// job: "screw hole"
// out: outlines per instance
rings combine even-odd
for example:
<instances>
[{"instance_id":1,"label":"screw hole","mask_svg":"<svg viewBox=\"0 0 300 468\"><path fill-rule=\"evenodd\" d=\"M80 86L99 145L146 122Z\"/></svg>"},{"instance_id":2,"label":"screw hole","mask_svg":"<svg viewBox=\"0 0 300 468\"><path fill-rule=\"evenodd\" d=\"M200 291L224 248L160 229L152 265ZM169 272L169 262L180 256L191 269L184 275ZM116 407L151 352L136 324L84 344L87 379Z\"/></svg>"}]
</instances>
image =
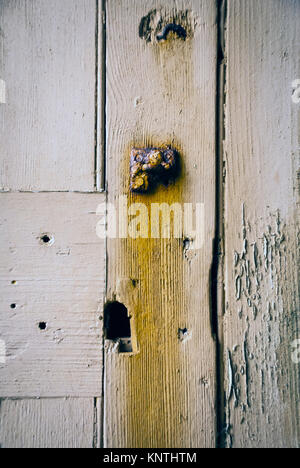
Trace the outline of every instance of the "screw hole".
<instances>
[{"instance_id":1,"label":"screw hole","mask_svg":"<svg viewBox=\"0 0 300 468\"><path fill-rule=\"evenodd\" d=\"M10 306L11 309L15 309L16 308L16 304L14 303L13 302Z\"/></svg>"},{"instance_id":2,"label":"screw hole","mask_svg":"<svg viewBox=\"0 0 300 468\"><path fill-rule=\"evenodd\" d=\"M12 286L13 285L16 285L18 283L16 282L18 281L15 280L11 281Z\"/></svg>"},{"instance_id":3,"label":"screw hole","mask_svg":"<svg viewBox=\"0 0 300 468\"><path fill-rule=\"evenodd\" d=\"M47 327L47 323L45 322L40 322L39 325L39 329L41 330L45 330Z\"/></svg>"}]
</instances>

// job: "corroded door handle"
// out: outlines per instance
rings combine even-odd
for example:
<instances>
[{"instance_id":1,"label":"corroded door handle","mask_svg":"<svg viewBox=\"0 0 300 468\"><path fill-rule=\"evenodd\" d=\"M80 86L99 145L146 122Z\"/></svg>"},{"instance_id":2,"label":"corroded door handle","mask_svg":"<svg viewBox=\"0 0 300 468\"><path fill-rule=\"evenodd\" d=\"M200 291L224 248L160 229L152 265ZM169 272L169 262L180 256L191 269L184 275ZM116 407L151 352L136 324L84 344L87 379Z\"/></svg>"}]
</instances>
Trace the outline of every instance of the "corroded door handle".
<instances>
[{"instance_id":1,"label":"corroded door handle","mask_svg":"<svg viewBox=\"0 0 300 468\"><path fill-rule=\"evenodd\" d=\"M179 156L176 150L169 147L165 149L161 148L132 148L130 162L130 190L133 192L149 192L157 183L161 183L167 185L170 181L176 177L178 169L178 158Z\"/></svg>"}]
</instances>

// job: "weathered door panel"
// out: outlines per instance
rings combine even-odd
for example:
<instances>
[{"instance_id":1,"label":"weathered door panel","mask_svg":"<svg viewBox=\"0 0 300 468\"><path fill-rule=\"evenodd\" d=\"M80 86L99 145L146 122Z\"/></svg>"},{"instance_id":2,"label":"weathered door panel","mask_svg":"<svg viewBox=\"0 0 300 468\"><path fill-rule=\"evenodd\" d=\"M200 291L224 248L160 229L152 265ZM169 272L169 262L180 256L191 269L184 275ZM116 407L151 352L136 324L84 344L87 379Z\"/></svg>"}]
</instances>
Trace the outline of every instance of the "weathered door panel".
<instances>
[{"instance_id":1,"label":"weathered door panel","mask_svg":"<svg viewBox=\"0 0 300 468\"><path fill-rule=\"evenodd\" d=\"M300 6L298 0L225 0L221 2L210 0L7 0L0 2L0 207L0 291L0 446L5 447L214 447L218 444L235 447L299 447L299 256L298 252L299 212L299 94L299 30ZM168 186L159 183L149 194L130 192L130 154L133 147L165 147L169 145L180 153L180 175ZM195 249L195 236L182 226L178 236L152 238L153 208L162 202L167 210L164 225L168 227L168 208L193 210L194 222L198 205L203 245ZM123 341L103 338L113 338L119 327L108 330L111 311L116 309L131 331L131 343L126 329ZM105 240L97 236L105 224L105 204L109 226L116 209L117 233ZM144 237L132 238L141 228Z\"/></svg>"}]
</instances>

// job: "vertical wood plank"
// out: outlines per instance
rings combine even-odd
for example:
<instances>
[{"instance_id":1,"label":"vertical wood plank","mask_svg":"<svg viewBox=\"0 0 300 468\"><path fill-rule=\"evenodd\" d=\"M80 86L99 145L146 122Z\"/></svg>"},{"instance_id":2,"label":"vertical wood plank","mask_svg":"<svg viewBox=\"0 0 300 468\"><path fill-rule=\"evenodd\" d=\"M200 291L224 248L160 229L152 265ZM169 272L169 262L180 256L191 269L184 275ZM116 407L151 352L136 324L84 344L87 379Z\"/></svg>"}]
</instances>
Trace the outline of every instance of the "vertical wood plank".
<instances>
[{"instance_id":1,"label":"vertical wood plank","mask_svg":"<svg viewBox=\"0 0 300 468\"><path fill-rule=\"evenodd\" d=\"M96 0L90 0L16 0L7 0L0 3L1 44L0 51L0 78L6 83L6 104L0 104L0 139L1 143L0 166L0 189L6 191L12 190L33 191L93 191L95 183L95 64Z\"/></svg>"},{"instance_id":2,"label":"vertical wood plank","mask_svg":"<svg viewBox=\"0 0 300 468\"><path fill-rule=\"evenodd\" d=\"M226 164L225 213L226 268L225 277L224 357L226 374L226 387L227 445L235 447L299 447L299 365L292 358L292 343L299 338L299 257L297 238L299 231L299 155L299 106L292 102L292 82L299 77L300 68L299 53L300 34L299 30L300 4L297 0L272 0L258 1L229 0L227 32L227 93L225 159Z\"/></svg>"},{"instance_id":3,"label":"vertical wood plank","mask_svg":"<svg viewBox=\"0 0 300 468\"><path fill-rule=\"evenodd\" d=\"M203 0L167 1L109 0L107 4L107 169L108 201L117 206L119 195L128 195L128 205L134 202L144 203L149 211L152 203L203 203L205 208L204 247L198 250L191 250L192 241L188 239L108 239L108 300L116 299L126 305L134 322L139 353L131 356L116 353L110 343L106 342L105 423L105 446L112 447L212 447L215 443L215 344L211 333L209 298L210 294L209 275L212 259L212 245L214 232L215 176L216 13L215 2ZM158 187L154 194L138 195L129 194L129 159L131 147L162 146L169 144L179 150L182 160L181 177L170 187ZM161 28L169 22L185 25L188 35L185 41L171 33L166 41L158 43L155 38ZM188 330L183 339L180 329ZM138 35L145 35L149 42ZM139 28L143 17L143 27Z\"/></svg>"},{"instance_id":4,"label":"vertical wood plank","mask_svg":"<svg viewBox=\"0 0 300 468\"><path fill-rule=\"evenodd\" d=\"M50 399L32 400L4 400L0 402L0 444L1 448L93 448L94 420L94 408L93 399Z\"/></svg>"}]
</instances>

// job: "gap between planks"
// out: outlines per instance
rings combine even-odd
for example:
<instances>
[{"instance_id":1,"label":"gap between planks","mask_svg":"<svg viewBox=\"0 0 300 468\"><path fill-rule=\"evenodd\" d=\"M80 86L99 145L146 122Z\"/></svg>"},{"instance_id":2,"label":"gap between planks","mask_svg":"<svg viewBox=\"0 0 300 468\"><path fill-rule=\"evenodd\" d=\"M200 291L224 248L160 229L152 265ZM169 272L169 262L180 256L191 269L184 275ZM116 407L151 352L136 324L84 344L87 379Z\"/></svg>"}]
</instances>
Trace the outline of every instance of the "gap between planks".
<instances>
[{"instance_id":1,"label":"gap between planks","mask_svg":"<svg viewBox=\"0 0 300 468\"><path fill-rule=\"evenodd\" d=\"M101 192L105 191L106 181L106 0L96 0L96 17L95 40L95 49L96 53L95 64L95 144L95 192Z\"/></svg>"},{"instance_id":2,"label":"gap between planks","mask_svg":"<svg viewBox=\"0 0 300 468\"><path fill-rule=\"evenodd\" d=\"M227 0L217 0L217 59L216 82L216 143L215 210L215 234L213 248L213 256L211 270L211 308L212 332L215 338L216 346L216 447L221 449L224 445L224 423L225 419L224 392L223 327L222 320L224 312L225 299L224 280L224 248L225 244L224 233L224 192L225 186L224 167L223 143L225 139L225 114L226 92L226 39L225 34L227 18Z\"/></svg>"}]
</instances>

